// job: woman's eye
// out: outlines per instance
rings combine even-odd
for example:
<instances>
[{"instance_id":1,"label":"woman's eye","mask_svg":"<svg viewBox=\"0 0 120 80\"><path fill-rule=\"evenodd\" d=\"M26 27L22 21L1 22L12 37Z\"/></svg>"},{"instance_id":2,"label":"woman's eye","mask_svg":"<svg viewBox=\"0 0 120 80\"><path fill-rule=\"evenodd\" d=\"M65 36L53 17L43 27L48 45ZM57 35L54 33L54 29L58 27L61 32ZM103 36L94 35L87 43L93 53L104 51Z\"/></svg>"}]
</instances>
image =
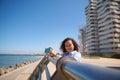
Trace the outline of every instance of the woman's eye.
<instances>
[{"instance_id":1,"label":"woman's eye","mask_svg":"<svg viewBox=\"0 0 120 80\"><path fill-rule=\"evenodd\" d=\"M71 44L67 45L65 46L67 47L71 47Z\"/></svg>"},{"instance_id":2,"label":"woman's eye","mask_svg":"<svg viewBox=\"0 0 120 80\"><path fill-rule=\"evenodd\" d=\"M69 44L68 47L71 47L71 44Z\"/></svg>"}]
</instances>

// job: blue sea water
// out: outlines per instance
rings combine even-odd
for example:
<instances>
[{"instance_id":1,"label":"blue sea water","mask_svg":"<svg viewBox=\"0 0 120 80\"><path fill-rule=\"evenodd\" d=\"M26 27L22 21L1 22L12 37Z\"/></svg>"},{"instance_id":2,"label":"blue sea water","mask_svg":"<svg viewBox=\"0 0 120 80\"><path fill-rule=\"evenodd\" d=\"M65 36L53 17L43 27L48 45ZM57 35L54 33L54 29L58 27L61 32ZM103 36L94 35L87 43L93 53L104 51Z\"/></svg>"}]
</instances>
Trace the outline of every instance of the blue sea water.
<instances>
[{"instance_id":1,"label":"blue sea water","mask_svg":"<svg viewBox=\"0 0 120 80\"><path fill-rule=\"evenodd\" d=\"M9 67L11 65L16 66L14 65L18 64L28 61L33 61L39 59L41 59L43 56L38 55L40 56L37 55L33 55L19 54L0 54L0 68L3 67Z\"/></svg>"}]
</instances>

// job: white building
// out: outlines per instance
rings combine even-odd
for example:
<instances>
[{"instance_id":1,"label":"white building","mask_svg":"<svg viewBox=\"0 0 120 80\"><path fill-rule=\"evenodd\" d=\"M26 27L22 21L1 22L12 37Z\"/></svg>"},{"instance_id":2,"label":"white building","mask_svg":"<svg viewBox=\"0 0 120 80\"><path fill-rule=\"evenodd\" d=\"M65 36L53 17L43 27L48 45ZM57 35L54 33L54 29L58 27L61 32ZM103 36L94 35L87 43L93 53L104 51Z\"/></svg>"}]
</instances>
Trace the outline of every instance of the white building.
<instances>
[{"instance_id":1,"label":"white building","mask_svg":"<svg viewBox=\"0 0 120 80\"><path fill-rule=\"evenodd\" d=\"M86 47L88 53L92 53L96 54L103 53L120 53L120 0L89 0L89 3L85 9L86 17L86 29L85 34L86 32L86 37L84 41L84 43L88 43L85 45L87 45Z\"/></svg>"}]
</instances>

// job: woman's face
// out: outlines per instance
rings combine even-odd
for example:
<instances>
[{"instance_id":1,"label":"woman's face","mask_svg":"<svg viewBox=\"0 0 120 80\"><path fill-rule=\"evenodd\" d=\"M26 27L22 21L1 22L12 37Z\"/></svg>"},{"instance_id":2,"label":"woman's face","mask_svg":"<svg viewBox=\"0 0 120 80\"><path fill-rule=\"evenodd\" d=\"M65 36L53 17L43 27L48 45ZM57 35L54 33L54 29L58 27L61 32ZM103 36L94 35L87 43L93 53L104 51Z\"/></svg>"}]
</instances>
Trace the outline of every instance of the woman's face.
<instances>
[{"instance_id":1,"label":"woman's face","mask_svg":"<svg viewBox=\"0 0 120 80\"><path fill-rule=\"evenodd\" d=\"M71 40L67 40L65 43L65 48L67 52L70 52L74 50L74 46Z\"/></svg>"}]
</instances>

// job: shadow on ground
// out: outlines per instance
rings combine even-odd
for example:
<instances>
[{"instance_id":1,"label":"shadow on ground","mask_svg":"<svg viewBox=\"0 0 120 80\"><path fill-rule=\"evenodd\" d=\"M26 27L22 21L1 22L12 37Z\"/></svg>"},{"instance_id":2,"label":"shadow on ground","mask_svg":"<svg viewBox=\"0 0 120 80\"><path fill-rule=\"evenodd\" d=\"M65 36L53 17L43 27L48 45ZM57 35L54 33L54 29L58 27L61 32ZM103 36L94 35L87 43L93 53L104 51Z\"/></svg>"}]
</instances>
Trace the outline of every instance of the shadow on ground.
<instances>
[{"instance_id":1,"label":"shadow on ground","mask_svg":"<svg viewBox=\"0 0 120 80\"><path fill-rule=\"evenodd\" d=\"M117 69L115 70L120 70L120 67L113 67L109 66L111 67L106 67L108 68Z\"/></svg>"}]
</instances>

